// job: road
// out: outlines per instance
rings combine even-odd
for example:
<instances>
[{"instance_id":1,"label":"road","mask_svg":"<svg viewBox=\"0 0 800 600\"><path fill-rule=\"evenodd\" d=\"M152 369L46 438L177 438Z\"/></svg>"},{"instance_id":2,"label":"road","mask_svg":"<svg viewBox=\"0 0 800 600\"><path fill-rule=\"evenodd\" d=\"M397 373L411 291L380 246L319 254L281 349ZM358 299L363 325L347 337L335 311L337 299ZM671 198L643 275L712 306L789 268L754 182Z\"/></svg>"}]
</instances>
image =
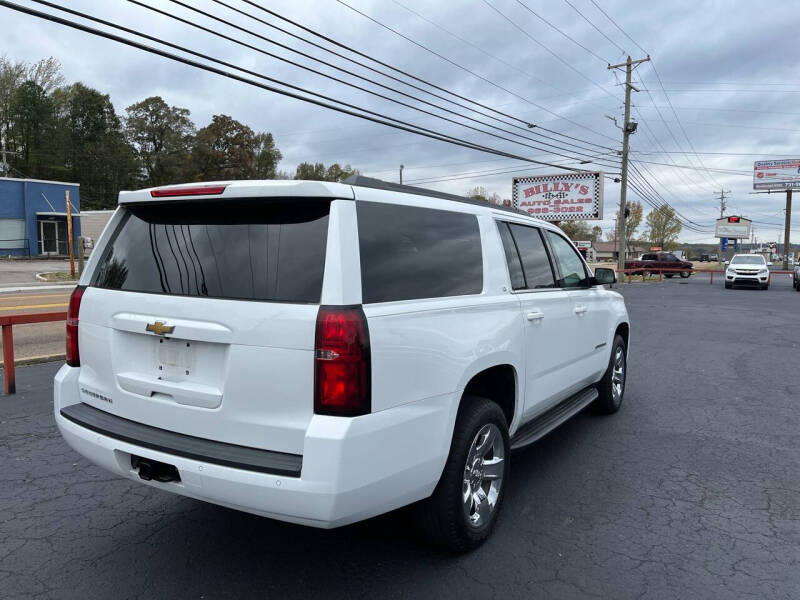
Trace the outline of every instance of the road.
<instances>
[{"instance_id":1,"label":"road","mask_svg":"<svg viewBox=\"0 0 800 600\"><path fill-rule=\"evenodd\" d=\"M22 285L36 285L45 283L38 281L35 277L37 273L46 272L69 271L69 261L64 259L19 259L9 260L5 260L0 260L0 289L5 286Z\"/></svg>"},{"instance_id":2,"label":"road","mask_svg":"<svg viewBox=\"0 0 800 600\"><path fill-rule=\"evenodd\" d=\"M276 522L177 496L117 478L92 465L68 448L53 426L50 381L58 365L37 365L18 369L18 396L0 398L0 579L0 596L6 600L35 597L67 599L122 598L441 598L796 599L800 593L800 373L797 368L800 295L785 281L775 281L770 291L732 290L695 279L619 286L626 298L633 323L628 391L620 414L609 417L581 414L533 446L513 456L507 498L495 534L484 546L468 555L453 555L421 544L404 510L338 530L324 531Z\"/></svg>"},{"instance_id":3,"label":"road","mask_svg":"<svg viewBox=\"0 0 800 600\"><path fill-rule=\"evenodd\" d=\"M64 354L65 334L65 322L53 322L47 323L20 325L13 327L15 358L17 360L48 355ZM15 314L27 314L41 312L66 312L71 289L46 289L21 292L3 292L0 288L0 316ZM3 352L0 348L0 358Z\"/></svg>"}]
</instances>

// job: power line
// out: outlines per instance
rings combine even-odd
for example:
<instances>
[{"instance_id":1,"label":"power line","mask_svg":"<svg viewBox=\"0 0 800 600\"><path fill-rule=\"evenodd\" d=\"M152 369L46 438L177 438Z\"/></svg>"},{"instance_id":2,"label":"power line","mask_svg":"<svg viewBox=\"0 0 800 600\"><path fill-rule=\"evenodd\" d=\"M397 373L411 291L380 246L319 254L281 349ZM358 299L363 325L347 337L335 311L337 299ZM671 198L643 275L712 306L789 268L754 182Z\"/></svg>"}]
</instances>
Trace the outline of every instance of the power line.
<instances>
[{"instance_id":1,"label":"power line","mask_svg":"<svg viewBox=\"0 0 800 600\"><path fill-rule=\"evenodd\" d=\"M599 55L569 35L533 10L521 0L516 0L523 8L535 16L544 23L581 48L604 63L608 64L610 62Z\"/></svg>"},{"instance_id":2,"label":"power line","mask_svg":"<svg viewBox=\"0 0 800 600\"><path fill-rule=\"evenodd\" d=\"M598 28L594 22L589 19L578 9L568 0L564 0L580 17L590 25L607 40L619 50L622 54L627 54L626 50L621 47L611 38Z\"/></svg>"},{"instance_id":3,"label":"power line","mask_svg":"<svg viewBox=\"0 0 800 600\"><path fill-rule=\"evenodd\" d=\"M162 44L192 55L248 73L297 91L324 99L320 100L302 95L298 93L255 81L234 73L178 55L170 52L54 15L23 6L4 0L0 0L0 6L19 12L126 45L177 62L271 92L362 119L430 138L471 149L534 163L577 172L587 172L587 170L534 159L497 149L473 143L365 109L297 86L258 74L203 54L169 42L107 22L110 26ZM72 13L78 12L60 7L61 10Z\"/></svg>"},{"instance_id":4,"label":"power line","mask_svg":"<svg viewBox=\"0 0 800 600\"><path fill-rule=\"evenodd\" d=\"M524 35L536 44L546 51L571 70L609 96L614 97L611 93L602 86L584 74L545 45L532 36L528 31L521 27L491 3L487 0L482 0L482 2ZM343 2L341 0L336 1Z\"/></svg>"},{"instance_id":5,"label":"power line","mask_svg":"<svg viewBox=\"0 0 800 600\"><path fill-rule=\"evenodd\" d=\"M594 0L590 0L595 7L621 32L641 51L645 54L650 55L617 24Z\"/></svg>"},{"instance_id":6,"label":"power line","mask_svg":"<svg viewBox=\"0 0 800 600\"><path fill-rule=\"evenodd\" d=\"M511 95L526 103L566 121L602 137L613 140L613 139L578 122L550 110L529 99L522 96L489 79L478 74L417 41L348 4L342 0L335 0L340 4L353 11L381 27L452 65Z\"/></svg>"},{"instance_id":7,"label":"power line","mask_svg":"<svg viewBox=\"0 0 800 600\"><path fill-rule=\"evenodd\" d=\"M431 112L366 88L285 58L181 17L143 3L138 0L127 0L136 5L221 38L294 66L361 91L442 120L508 141L538 150L549 151L544 148L521 142L480 129ZM573 149L535 139L476 119L419 98L337 66L274 41L246 28L242 27L222 18L197 8L190 6L179 0L171 0L174 4L195 12L203 16L273 44L301 55L390 91L467 120L559 150L586 156L586 154ZM52 7L52 4L43 0L32 0ZM543 134L538 134L548 139L557 139ZM558 152L551 152L556 155L565 156ZM584 150L594 151L588 148L580 148ZM508 125L515 126L501 121Z\"/></svg>"}]
</instances>

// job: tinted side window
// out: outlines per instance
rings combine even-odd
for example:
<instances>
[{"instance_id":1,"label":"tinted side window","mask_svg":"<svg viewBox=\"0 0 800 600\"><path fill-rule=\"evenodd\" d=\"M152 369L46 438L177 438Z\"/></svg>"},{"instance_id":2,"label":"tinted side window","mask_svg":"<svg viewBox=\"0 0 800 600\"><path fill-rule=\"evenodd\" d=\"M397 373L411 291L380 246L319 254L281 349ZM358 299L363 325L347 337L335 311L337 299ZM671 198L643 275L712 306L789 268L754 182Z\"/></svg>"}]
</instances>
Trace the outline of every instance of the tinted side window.
<instances>
[{"instance_id":1,"label":"tinted side window","mask_svg":"<svg viewBox=\"0 0 800 600\"><path fill-rule=\"evenodd\" d=\"M526 285L521 263L517 249L507 223L501 222L497 222L498 228L502 241L512 286L512 290L524 289Z\"/></svg>"},{"instance_id":2,"label":"tinted side window","mask_svg":"<svg viewBox=\"0 0 800 600\"><path fill-rule=\"evenodd\" d=\"M514 224L508 224L516 242L522 262L527 288L531 289L550 288L555 287L555 281L552 269L542 235L538 228Z\"/></svg>"},{"instance_id":3,"label":"tinted side window","mask_svg":"<svg viewBox=\"0 0 800 600\"><path fill-rule=\"evenodd\" d=\"M657 260L657 255L653 254L643 254L641 260Z\"/></svg>"},{"instance_id":4,"label":"tinted side window","mask_svg":"<svg viewBox=\"0 0 800 600\"><path fill-rule=\"evenodd\" d=\"M561 287L567 288L574 287L588 287L589 283L587 273L583 263L572 243L557 234L548 231L548 237L560 270L561 278L559 282Z\"/></svg>"},{"instance_id":5,"label":"tinted side window","mask_svg":"<svg viewBox=\"0 0 800 600\"><path fill-rule=\"evenodd\" d=\"M279 202L227 200L223 202L152 204L129 207L114 233L93 277L92 285L103 288L138 292L234 299L313 303L320 301L325 260L330 203L314 201Z\"/></svg>"},{"instance_id":6,"label":"tinted side window","mask_svg":"<svg viewBox=\"0 0 800 600\"><path fill-rule=\"evenodd\" d=\"M357 212L362 281L362 298L364 303L453 296L481 293L483 286L483 269L481 244L477 217L473 215L432 209L371 202L357 202Z\"/></svg>"}]
</instances>

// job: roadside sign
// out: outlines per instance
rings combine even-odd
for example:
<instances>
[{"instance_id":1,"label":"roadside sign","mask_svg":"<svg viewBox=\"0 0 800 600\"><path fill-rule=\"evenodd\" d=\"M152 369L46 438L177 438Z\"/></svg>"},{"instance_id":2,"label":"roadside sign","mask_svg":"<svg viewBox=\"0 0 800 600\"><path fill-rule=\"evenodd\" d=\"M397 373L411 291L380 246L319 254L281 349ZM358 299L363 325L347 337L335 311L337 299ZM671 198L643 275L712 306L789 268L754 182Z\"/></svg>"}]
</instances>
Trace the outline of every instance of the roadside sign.
<instances>
[{"instance_id":1,"label":"roadside sign","mask_svg":"<svg viewBox=\"0 0 800 600\"><path fill-rule=\"evenodd\" d=\"M752 221L743 217L733 216L717 219L715 230L715 237L720 238L746 239L750 237L751 231Z\"/></svg>"},{"instance_id":2,"label":"roadside sign","mask_svg":"<svg viewBox=\"0 0 800 600\"><path fill-rule=\"evenodd\" d=\"M651 252L655 252L662 251L662 247L660 246L654 246L650 247L650 249Z\"/></svg>"},{"instance_id":3,"label":"roadside sign","mask_svg":"<svg viewBox=\"0 0 800 600\"><path fill-rule=\"evenodd\" d=\"M726 237L722 237L721 240L721 249L722 251L726 251L727 250L728 242L728 238Z\"/></svg>"},{"instance_id":4,"label":"roadside sign","mask_svg":"<svg viewBox=\"0 0 800 600\"><path fill-rule=\"evenodd\" d=\"M549 221L582 220L599 220L603 218L603 174L599 172L579 172L519 177L512 178L513 206L526 212L533 217Z\"/></svg>"},{"instance_id":5,"label":"roadside sign","mask_svg":"<svg viewBox=\"0 0 800 600\"><path fill-rule=\"evenodd\" d=\"M778 190L800 188L800 158L796 159L761 161L755 161L754 168L753 188L756 190L769 190L774 189Z\"/></svg>"},{"instance_id":6,"label":"roadside sign","mask_svg":"<svg viewBox=\"0 0 800 600\"><path fill-rule=\"evenodd\" d=\"M576 248L585 250L591 248L592 246L592 242L590 241L574 241L573 244L574 244Z\"/></svg>"}]
</instances>

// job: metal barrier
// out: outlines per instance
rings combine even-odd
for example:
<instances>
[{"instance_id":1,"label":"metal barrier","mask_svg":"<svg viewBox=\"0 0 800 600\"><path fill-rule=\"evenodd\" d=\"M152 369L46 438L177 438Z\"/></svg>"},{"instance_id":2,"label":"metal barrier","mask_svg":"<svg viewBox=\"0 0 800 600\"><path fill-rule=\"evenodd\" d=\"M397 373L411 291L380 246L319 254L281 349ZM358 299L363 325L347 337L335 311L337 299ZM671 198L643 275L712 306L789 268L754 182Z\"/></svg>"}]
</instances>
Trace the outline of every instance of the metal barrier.
<instances>
[{"instance_id":1,"label":"metal barrier","mask_svg":"<svg viewBox=\"0 0 800 600\"><path fill-rule=\"evenodd\" d=\"M629 285L632 281L632 276L636 276L641 275L644 283L648 274L659 274L659 281L663 281L663 273L677 273L686 272L686 269L652 268L644 268L640 267L635 268L624 269L616 271L620 282L627 275ZM713 284L714 273L725 273L725 269L714 269L704 270L694 269L688 272L692 275L705 274L709 274L709 283ZM795 273L790 270L770 270L769 273L768 283L771 283L772 275L792 275ZM622 273L622 279L618 276Z\"/></svg>"},{"instance_id":2,"label":"metal barrier","mask_svg":"<svg viewBox=\"0 0 800 600\"><path fill-rule=\"evenodd\" d=\"M2 329L3 367L4 388L6 394L13 394L16 392L15 383L15 370L12 326L17 325L61 321L65 321L67 317L67 312L49 312L47 313L21 314L15 315L0 316L0 325Z\"/></svg>"}]
</instances>

